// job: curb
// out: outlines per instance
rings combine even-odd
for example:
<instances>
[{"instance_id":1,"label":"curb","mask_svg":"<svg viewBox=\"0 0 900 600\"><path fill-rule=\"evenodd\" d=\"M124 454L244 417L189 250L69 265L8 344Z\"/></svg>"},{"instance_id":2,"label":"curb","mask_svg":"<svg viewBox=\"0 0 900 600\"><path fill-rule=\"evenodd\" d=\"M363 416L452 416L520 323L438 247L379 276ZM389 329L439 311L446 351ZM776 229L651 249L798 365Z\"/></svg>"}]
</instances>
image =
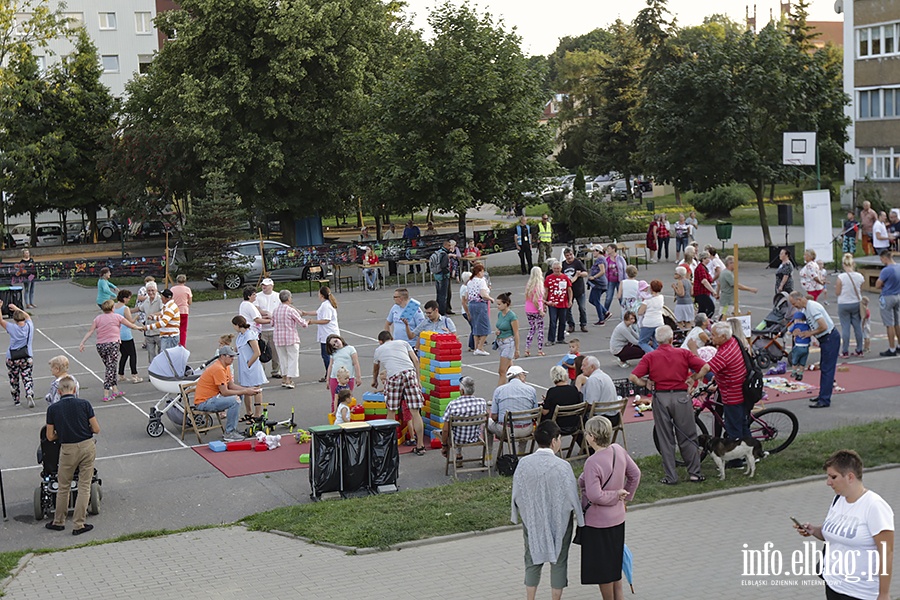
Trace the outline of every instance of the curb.
<instances>
[{"instance_id":1,"label":"curb","mask_svg":"<svg viewBox=\"0 0 900 600\"><path fill-rule=\"evenodd\" d=\"M20 558L16 566L11 570L10 575L0 581L0 596L5 595L6 588L22 570L24 570L30 560L34 557L34 553L28 552Z\"/></svg>"},{"instance_id":2,"label":"curb","mask_svg":"<svg viewBox=\"0 0 900 600\"><path fill-rule=\"evenodd\" d=\"M361 548L318 541L279 530L262 531L261 533L268 533L305 542L311 544L342 551L349 555L366 555L391 551L398 551L474 537L501 533L521 529L521 524L502 526L484 530L465 532L403 542L382 548L371 547ZM797 479L733 488L726 490L720 490L636 505L629 507L629 511L635 511L662 506L666 506L699 501L750 492L759 492L769 489L821 480L822 475L813 475ZM900 468L900 463L890 463L866 469L866 472L875 472ZM246 528L242 523L237 525Z\"/></svg>"}]
</instances>

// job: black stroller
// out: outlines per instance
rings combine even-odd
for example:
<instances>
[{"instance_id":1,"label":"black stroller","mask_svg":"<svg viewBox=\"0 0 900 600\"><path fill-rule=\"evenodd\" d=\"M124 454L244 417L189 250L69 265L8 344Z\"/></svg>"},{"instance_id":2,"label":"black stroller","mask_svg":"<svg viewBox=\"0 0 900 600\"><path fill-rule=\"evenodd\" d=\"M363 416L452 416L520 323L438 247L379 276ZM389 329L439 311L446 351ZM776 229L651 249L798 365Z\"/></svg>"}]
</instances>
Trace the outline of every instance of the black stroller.
<instances>
[{"instance_id":1,"label":"black stroller","mask_svg":"<svg viewBox=\"0 0 900 600\"><path fill-rule=\"evenodd\" d=\"M751 341L751 346L759 367L764 370L776 363L787 355L785 338L795 310L791 304L789 294L785 292L781 292L773 298L773 308L760 324L754 329Z\"/></svg>"},{"instance_id":2,"label":"black stroller","mask_svg":"<svg viewBox=\"0 0 900 600\"><path fill-rule=\"evenodd\" d=\"M46 437L46 425L41 428L40 435L40 445L37 451L37 462L43 466L40 485L34 491L34 512L35 520L39 521L46 517L50 517L55 513L57 492L59 488L57 479L60 450L60 445L58 441L49 441ZM102 482L95 467L91 482L90 497L88 505L88 514L95 515L100 513L99 505L102 498ZM73 511L77 497L78 471L76 470L71 485L68 510Z\"/></svg>"}]
</instances>

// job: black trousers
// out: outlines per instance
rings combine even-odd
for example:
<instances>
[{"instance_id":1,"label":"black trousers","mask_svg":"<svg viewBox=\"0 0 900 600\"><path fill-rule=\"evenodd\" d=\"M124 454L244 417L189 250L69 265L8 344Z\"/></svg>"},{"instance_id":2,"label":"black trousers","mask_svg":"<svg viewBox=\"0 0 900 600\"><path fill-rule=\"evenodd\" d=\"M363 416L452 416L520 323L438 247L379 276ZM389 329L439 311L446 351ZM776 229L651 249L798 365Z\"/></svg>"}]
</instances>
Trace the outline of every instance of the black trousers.
<instances>
[{"instance_id":1,"label":"black trousers","mask_svg":"<svg viewBox=\"0 0 900 600\"><path fill-rule=\"evenodd\" d=\"M137 358L134 340L120 340L120 357L118 367L118 373L121 377L124 373L126 362L130 360L130 368L132 375L137 375L137 368L136 364Z\"/></svg>"},{"instance_id":2,"label":"black trousers","mask_svg":"<svg viewBox=\"0 0 900 600\"><path fill-rule=\"evenodd\" d=\"M532 253L530 242L525 242L520 245L518 253L520 258L521 272L524 275L529 274L533 266ZM527 262L527 268L525 267Z\"/></svg>"}]
</instances>

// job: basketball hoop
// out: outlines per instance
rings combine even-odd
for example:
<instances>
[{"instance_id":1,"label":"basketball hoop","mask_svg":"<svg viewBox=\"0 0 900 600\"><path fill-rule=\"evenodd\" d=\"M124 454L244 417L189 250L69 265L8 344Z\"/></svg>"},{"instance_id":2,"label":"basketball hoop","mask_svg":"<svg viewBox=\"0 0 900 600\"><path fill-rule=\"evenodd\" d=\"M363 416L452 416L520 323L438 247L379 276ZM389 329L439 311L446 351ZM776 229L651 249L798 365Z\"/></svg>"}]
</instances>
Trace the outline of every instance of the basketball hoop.
<instances>
[{"instance_id":1,"label":"basketball hoop","mask_svg":"<svg viewBox=\"0 0 900 600\"><path fill-rule=\"evenodd\" d=\"M785 132L783 135L783 164L791 166L812 166L816 165L816 132Z\"/></svg>"}]
</instances>

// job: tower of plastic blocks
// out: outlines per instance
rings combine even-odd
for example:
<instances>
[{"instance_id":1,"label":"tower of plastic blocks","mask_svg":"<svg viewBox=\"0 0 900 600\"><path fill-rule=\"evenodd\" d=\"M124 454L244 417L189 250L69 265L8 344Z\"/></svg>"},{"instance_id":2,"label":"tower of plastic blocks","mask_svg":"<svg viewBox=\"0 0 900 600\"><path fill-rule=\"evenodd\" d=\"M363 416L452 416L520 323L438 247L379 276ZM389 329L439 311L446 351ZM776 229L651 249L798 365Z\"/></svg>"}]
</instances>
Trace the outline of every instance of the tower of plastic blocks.
<instances>
[{"instance_id":1,"label":"tower of plastic blocks","mask_svg":"<svg viewBox=\"0 0 900 600\"><path fill-rule=\"evenodd\" d=\"M462 345L454 334L431 332L421 332L419 341L420 375L424 397L423 419L426 439L439 438L444 419L444 411L451 400L460 396L459 382L461 374Z\"/></svg>"}]
</instances>

